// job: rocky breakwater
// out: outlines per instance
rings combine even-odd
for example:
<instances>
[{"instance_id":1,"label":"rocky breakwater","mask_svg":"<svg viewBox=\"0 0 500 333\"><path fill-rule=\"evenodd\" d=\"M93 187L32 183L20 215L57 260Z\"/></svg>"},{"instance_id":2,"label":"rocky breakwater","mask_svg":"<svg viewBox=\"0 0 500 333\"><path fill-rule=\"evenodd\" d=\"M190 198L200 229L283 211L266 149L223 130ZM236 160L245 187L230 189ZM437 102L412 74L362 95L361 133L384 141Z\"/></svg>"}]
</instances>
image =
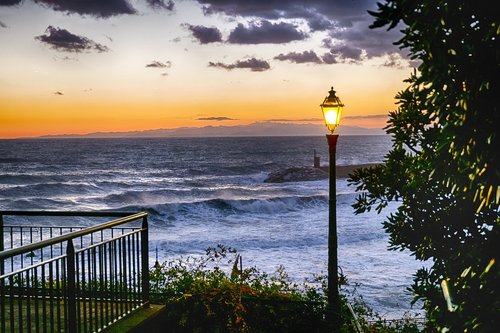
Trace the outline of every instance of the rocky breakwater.
<instances>
[{"instance_id":1,"label":"rocky breakwater","mask_svg":"<svg viewBox=\"0 0 500 333\"><path fill-rule=\"evenodd\" d=\"M263 182L270 183L294 182L305 181L311 181L325 179L329 177L329 166L324 166L317 168L304 166L302 167L291 167L271 172ZM378 164L356 164L358 165L336 166L336 174L337 178L345 178L357 168L369 168Z\"/></svg>"},{"instance_id":2,"label":"rocky breakwater","mask_svg":"<svg viewBox=\"0 0 500 333\"><path fill-rule=\"evenodd\" d=\"M291 182L306 181L319 180L328 178L329 174L323 170L319 168L307 167L291 167L284 169L275 171L270 173L264 182L271 183Z\"/></svg>"}]
</instances>

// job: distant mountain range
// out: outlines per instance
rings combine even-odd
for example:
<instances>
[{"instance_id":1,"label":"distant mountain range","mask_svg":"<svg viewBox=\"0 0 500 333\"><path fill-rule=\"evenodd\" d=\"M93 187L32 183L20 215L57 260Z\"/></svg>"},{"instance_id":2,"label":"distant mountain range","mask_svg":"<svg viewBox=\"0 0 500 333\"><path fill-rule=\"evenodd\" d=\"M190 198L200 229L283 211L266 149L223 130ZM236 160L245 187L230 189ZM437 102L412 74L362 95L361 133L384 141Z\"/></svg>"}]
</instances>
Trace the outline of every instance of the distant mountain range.
<instances>
[{"instance_id":1,"label":"distant mountain range","mask_svg":"<svg viewBox=\"0 0 500 333\"><path fill-rule=\"evenodd\" d=\"M326 134L327 130L324 125L316 124L297 124L270 122L258 122L247 125L227 126L184 127L171 129L158 129L138 131L116 132L98 132L82 134L46 135L39 138L151 138L174 137L234 137L238 136L242 137L249 136L318 136ZM381 129L350 126L339 126L337 133L343 135L382 135L386 133Z\"/></svg>"}]
</instances>

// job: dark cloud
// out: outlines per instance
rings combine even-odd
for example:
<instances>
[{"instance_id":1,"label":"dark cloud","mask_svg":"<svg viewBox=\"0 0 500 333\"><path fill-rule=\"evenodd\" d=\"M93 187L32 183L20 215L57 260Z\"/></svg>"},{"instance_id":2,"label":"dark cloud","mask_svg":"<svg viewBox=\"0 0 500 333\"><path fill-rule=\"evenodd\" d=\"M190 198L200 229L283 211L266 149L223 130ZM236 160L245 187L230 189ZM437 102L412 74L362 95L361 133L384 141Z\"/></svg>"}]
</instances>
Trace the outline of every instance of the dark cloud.
<instances>
[{"instance_id":1,"label":"dark cloud","mask_svg":"<svg viewBox=\"0 0 500 333\"><path fill-rule=\"evenodd\" d=\"M172 64L171 63L170 61L162 62L160 62L155 60L145 66L147 68L170 68Z\"/></svg>"},{"instance_id":2,"label":"dark cloud","mask_svg":"<svg viewBox=\"0 0 500 333\"><path fill-rule=\"evenodd\" d=\"M54 92L55 96L56 95L62 96L64 94L62 92L58 91Z\"/></svg>"},{"instance_id":3,"label":"dark cloud","mask_svg":"<svg viewBox=\"0 0 500 333\"><path fill-rule=\"evenodd\" d=\"M4 23L1 21L0 22L0 27L3 28L7 28L8 26Z\"/></svg>"},{"instance_id":4,"label":"dark cloud","mask_svg":"<svg viewBox=\"0 0 500 333\"><path fill-rule=\"evenodd\" d=\"M329 49L334 48L335 45L334 44L332 38L324 38L322 41L322 47L327 48Z\"/></svg>"},{"instance_id":5,"label":"dark cloud","mask_svg":"<svg viewBox=\"0 0 500 333\"><path fill-rule=\"evenodd\" d=\"M274 59L282 61L288 61L286 60L296 63L322 63L322 61L314 51L310 50L311 51L305 51L301 53L293 52L292 52L285 54L279 54L278 56L274 57Z\"/></svg>"},{"instance_id":6,"label":"dark cloud","mask_svg":"<svg viewBox=\"0 0 500 333\"><path fill-rule=\"evenodd\" d=\"M393 29L389 31L382 29L369 29L368 27L371 23L372 19L371 18L358 23L353 27L349 29L336 29L330 32L330 36L336 40L344 41L344 44L350 45L350 47L365 50L367 58L376 57L397 52L402 52L393 43L401 38L402 35L398 29Z\"/></svg>"},{"instance_id":7,"label":"dark cloud","mask_svg":"<svg viewBox=\"0 0 500 333\"><path fill-rule=\"evenodd\" d=\"M327 64L342 63L356 63L362 61L364 55L362 49L354 47L347 45L340 45L332 48L329 53L325 53L322 57L323 62Z\"/></svg>"},{"instance_id":8,"label":"dark cloud","mask_svg":"<svg viewBox=\"0 0 500 333\"><path fill-rule=\"evenodd\" d=\"M136 11L127 0L33 0L36 2L51 8L54 10L70 13L74 13L82 15L87 15L102 18L106 18L117 15L126 14L135 14Z\"/></svg>"},{"instance_id":9,"label":"dark cloud","mask_svg":"<svg viewBox=\"0 0 500 333\"><path fill-rule=\"evenodd\" d=\"M362 56L363 50L360 48L354 46L346 45L341 45L343 46L338 46L331 49L330 52L331 53L338 56L339 58L344 59L358 61L362 60Z\"/></svg>"},{"instance_id":10,"label":"dark cloud","mask_svg":"<svg viewBox=\"0 0 500 333\"><path fill-rule=\"evenodd\" d=\"M165 9L171 11L173 10L175 5L174 1L170 0L167 2L166 2L163 0L147 0L148 5L152 8L155 9Z\"/></svg>"},{"instance_id":11,"label":"dark cloud","mask_svg":"<svg viewBox=\"0 0 500 333\"><path fill-rule=\"evenodd\" d=\"M221 121L238 120L236 119L235 119L227 117L200 117L202 118L198 118L195 120L210 121Z\"/></svg>"},{"instance_id":12,"label":"dark cloud","mask_svg":"<svg viewBox=\"0 0 500 333\"><path fill-rule=\"evenodd\" d=\"M309 19L308 23L309 27L312 31L323 31L332 29L336 26L335 25L332 21L327 19L324 17L319 16L314 18Z\"/></svg>"},{"instance_id":13,"label":"dark cloud","mask_svg":"<svg viewBox=\"0 0 500 333\"><path fill-rule=\"evenodd\" d=\"M22 0L0 0L0 6L11 6L20 4Z\"/></svg>"},{"instance_id":14,"label":"dark cloud","mask_svg":"<svg viewBox=\"0 0 500 333\"><path fill-rule=\"evenodd\" d=\"M337 58L334 54L330 53L325 53L322 57L323 62L326 64L333 64L338 63Z\"/></svg>"},{"instance_id":15,"label":"dark cloud","mask_svg":"<svg viewBox=\"0 0 500 333\"><path fill-rule=\"evenodd\" d=\"M308 35L297 29L296 25L284 22L275 23L265 20L260 20L262 21L252 23L247 27L240 23L234 30L232 30L228 38L228 42L236 44L250 44L273 43L286 43L297 40L304 40Z\"/></svg>"},{"instance_id":16,"label":"dark cloud","mask_svg":"<svg viewBox=\"0 0 500 333\"><path fill-rule=\"evenodd\" d=\"M219 62L215 63L213 62L209 62L209 67L221 68L229 70L238 69L249 69L255 72L260 72L265 71L270 69L270 65L267 61L254 58L252 58L245 60L239 60L232 64L226 64Z\"/></svg>"},{"instance_id":17,"label":"dark cloud","mask_svg":"<svg viewBox=\"0 0 500 333\"><path fill-rule=\"evenodd\" d=\"M204 6L204 10L205 14L222 13L229 16L258 17L268 19L304 19L317 28L320 27L319 21L334 21L343 26L350 26L355 22L360 20L366 13L368 9L375 9L376 1L370 0L360 0L354 1L342 0L336 1L314 0L255 0L251 1L245 0L196 0Z\"/></svg>"},{"instance_id":18,"label":"dark cloud","mask_svg":"<svg viewBox=\"0 0 500 333\"><path fill-rule=\"evenodd\" d=\"M186 24L185 26L190 30L195 38L202 44L206 44L216 42L221 42L222 40L222 35L219 29L215 27L207 27L199 25L192 25Z\"/></svg>"},{"instance_id":19,"label":"dark cloud","mask_svg":"<svg viewBox=\"0 0 500 333\"><path fill-rule=\"evenodd\" d=\"M49 26L46 30L44 35L37 36L36 39L42 42L59 51L74 52L78 52L89 51L93 50L99 52L104 52L109 51L108 47L97 43L85 37L76 35L69 32L68 30L55 27Z\"/></svg>"},{"instance_id":20,"label":"dark cloud","mask_svg":"<svg viewBox=\"0 0 500 333\"><path fill-rule=\"evenodd\" d=\"M301 19L307 22L310 31L327 31L330 36L329 42L330 46L322 45L330 49L335 45L348 45L350 49L336 50L334 55L326 55L324 61L329 63L340 62L353 62L400 52L392 43L398 41L402 36L398 28L387 31L383 29L369 29L370 24L375 20L366 11L371 10L376 10L376 0L339 0L335 1L313 0L256 0L252 1L244 0L196 0L203 6L205 14L221 13L233 17L243 17L252 19L271 20L294 20ZM354 50L362 50L365 58L361 58L354 53L360 53ZM239 27L242 32L246 32L243 28Z\"/></svg>"}]
</instances>

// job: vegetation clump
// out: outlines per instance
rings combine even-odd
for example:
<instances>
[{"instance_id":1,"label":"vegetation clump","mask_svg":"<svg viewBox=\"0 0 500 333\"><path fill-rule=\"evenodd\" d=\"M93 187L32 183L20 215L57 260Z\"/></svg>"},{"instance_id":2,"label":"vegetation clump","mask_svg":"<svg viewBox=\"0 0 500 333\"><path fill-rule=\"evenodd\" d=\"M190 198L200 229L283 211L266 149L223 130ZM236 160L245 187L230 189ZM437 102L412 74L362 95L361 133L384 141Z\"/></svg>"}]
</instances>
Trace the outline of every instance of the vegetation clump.
<instances>
[{"instance_id":1,"label":"vegetation clump","mask_svg":"<svg viewBox=\"0 0 500 333\"><path fill-rule=\"evenodd\" d=\"M318 276L301 284L291 282L283 267L279 267L274 274L266 274L253 267L243 269L238 266L240 256L232 249L219 244L217 247L207 249L206 256L198 258L190 257L155 265L151 272L151 294L154 301L167 303L167 308L165 321L171 332L328 332L325 320L326 300L326 277ZM396 322L387 321L374 313L354 291L349 292L346 287L341 296L341 315L343 323L342 332L357 332L351 311L347 305L348 297L352 305L351 308L364 332L405 332L410 333L419 332L417 323L411 318ZM342 275L339 282L345 287L348 283Z\"/></svg>"}]
</instances>

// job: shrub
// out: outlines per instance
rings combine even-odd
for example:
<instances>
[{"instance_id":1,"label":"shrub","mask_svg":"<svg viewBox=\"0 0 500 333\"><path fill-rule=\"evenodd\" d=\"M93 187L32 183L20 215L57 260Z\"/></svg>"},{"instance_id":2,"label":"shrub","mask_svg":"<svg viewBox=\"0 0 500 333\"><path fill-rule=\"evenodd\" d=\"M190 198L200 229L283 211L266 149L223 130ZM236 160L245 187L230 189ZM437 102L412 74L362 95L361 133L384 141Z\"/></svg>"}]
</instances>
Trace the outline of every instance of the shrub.
<instances>
[{"instance_id":1,"label":"shrub","mask_svg":"<svg viewBox=\"0 0 500 333\"><path fill-rule=\"evenodd\" d=\"M219 244L217 247L207 249L206 256L199 258L187 257L156 265L151 272L151 297L153 301L167 303L166 320L170 332L326 332L327 328L324 316L327 303L327 288L325 276L316 276L301 284L291 282L283 267L279 267L273 274L264 273L253 267L243 269L238 267L240 256L232 249ZM343 323L342 332L356 332L352 320L352 316L347 305L347 297L352 301L354 311L359 318L359 322L365 332L419 332L410 317L407 323L403 322L392 323L386 322L372 311L354 289L346 290L341 295L341 316ZM339 283L346 287L347 281L341 273ZM368 317L375 320L368 321Z\"/></svg>"}]
</instances>

